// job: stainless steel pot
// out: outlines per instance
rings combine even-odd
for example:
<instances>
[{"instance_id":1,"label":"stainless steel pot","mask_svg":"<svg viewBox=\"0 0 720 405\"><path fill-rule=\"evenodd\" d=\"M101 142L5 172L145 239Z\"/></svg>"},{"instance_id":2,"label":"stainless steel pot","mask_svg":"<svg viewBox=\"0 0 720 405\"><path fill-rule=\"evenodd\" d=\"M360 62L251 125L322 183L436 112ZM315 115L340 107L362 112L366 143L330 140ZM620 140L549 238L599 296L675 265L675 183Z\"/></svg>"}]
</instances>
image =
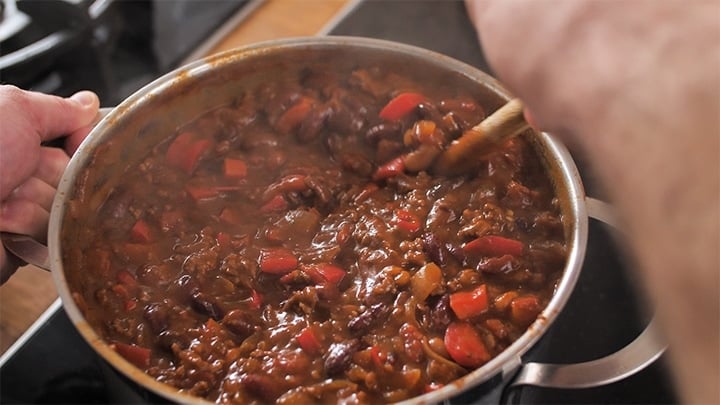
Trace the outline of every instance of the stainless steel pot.
<instances>
[{"instance_id":1,"label":"stainless steel pot","mask_svg":"<svg viewBox=\"0 0 720 405\"><path fill-rule=\"evenodd\" d=\"M132 365L110 348L87 322L73 299L73 269L63 267L62 241L74 197L80 184L96 193L94 205L99 206L121 172L117 170L134 159L138 152L156 143L158 139L203 112L231 101L234 96L264 80L270 80L290 67L322 60L345 65L354 61L380 61L394 69L411 69L439 83L462 86L475 92L493 108L503 104L512 97L497 81L479 70L447 57L423 49L386 41L347 37L315 37L266 42L220 54L185 66L162 77L141 89L111 111L100 121L72 159L61 181L53 204L48 238L49 260L43 264L43 246L33 249L40 256L24 258L29 262L51 268L65 309L80 334L113 367L138 384L170 400L185 403L204 403L201 399L180 393L173 387L160 383ZM440 389L408 401L412 403L435 403L454 396L467 389L486 383L571 388L590 387L610 383L635 373L654 361L666 348L651 324L637 339L615 354L590 362L571 365L524 363L522 357L547 330L566 304L581 270L586 249L589 216L615 226L608 205L586 196L576 167L566 148L548 133L534 133L529 139L542 159L553 182L561 204L569 253L563 276L551 301L538 318L521 337L497 357L473 372Z\"/></svg>"}]
</instances>

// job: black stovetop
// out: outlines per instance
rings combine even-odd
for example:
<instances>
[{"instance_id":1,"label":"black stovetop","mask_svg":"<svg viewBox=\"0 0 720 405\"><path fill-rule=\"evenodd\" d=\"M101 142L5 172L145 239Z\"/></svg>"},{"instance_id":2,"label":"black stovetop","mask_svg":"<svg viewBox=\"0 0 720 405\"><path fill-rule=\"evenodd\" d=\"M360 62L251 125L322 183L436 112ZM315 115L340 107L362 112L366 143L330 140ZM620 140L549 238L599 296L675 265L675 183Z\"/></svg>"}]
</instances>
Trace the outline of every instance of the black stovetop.
<instances>
[{"instance_id":1,"label":"black stovetop","mask_svg":"<svg viewBox=\"0 0 720 405\"><path fill-rule=\"evenodd\" d=\"M610 354L632 341L646 325L648 317L641 291L635 283L629 262L623 256L621 247L607 228L601 223L591 220L589 244L584 266L575 289L563 311L544 336L527 355L524 360L557 363L567 363L587 361ZM77 333L57 302L36 329L0 368L0 403L106 403L115 400L104 379L109 370ZM437 51L490 72L472 27L469 22L462 1L433 0L400 1L396 0L361 0L326 33L333 35L352 35L395 40ZM664 355L646 369L624 380L598 388L564 390L528 387L516 389L511 399L520 403L636 403L653 404L678 402ZM489 393L470 390L451 403L498 403L500 393L497 389ZM583 161L577 161L588 195L602 198L602 191L592 175L592 170ZM140 397L147 402L163 402L159 397L143 392Z\"/></svg>"}]
</instances>

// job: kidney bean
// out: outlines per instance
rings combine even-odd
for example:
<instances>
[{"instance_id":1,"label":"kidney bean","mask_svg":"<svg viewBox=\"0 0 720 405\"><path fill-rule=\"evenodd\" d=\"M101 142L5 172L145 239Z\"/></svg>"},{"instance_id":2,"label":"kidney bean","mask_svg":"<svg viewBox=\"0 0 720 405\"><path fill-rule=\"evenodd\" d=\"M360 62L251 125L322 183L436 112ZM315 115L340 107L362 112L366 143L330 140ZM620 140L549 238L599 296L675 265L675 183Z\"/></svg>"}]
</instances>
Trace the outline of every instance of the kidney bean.
<instances>
[{"instance_id":1,"label":"kidney bean","mask_svg":"<svg viewBox=\"0 0 720 405\"><path fill-rule=\"evenodd\" d=\"M389 304L380 302L374 305L364 311L354 318L349 321L348 328L353 334L364 334L369 330L374 323L379 322L386 318L392 310Z\"/></svg>"},{"instance_id":2,"label":"kidney bean","mask_svg":"<svg viewBox=\"0 0 720 405\"><path fill-rule=\"evenodd\" d=\"M360 349L361 345L360 341L356 339L352 339L337 343L332 344L324 360L324 365L325 371L328 376L336 376L341 374L349 367L353 355Z\"/></svg>"},{"instance_id":3,"label":"kidney bean","mask_svg":"<svg viewBox=\"0 0 720 405\"><path fill-rule=\"evenodd\" d=\"M217 303L210 297L207 294L197 291L191 294L192 301L191 301L193 309L216 320L220 320L222 318L223 312Z\"/></svg>"}]
</instances>

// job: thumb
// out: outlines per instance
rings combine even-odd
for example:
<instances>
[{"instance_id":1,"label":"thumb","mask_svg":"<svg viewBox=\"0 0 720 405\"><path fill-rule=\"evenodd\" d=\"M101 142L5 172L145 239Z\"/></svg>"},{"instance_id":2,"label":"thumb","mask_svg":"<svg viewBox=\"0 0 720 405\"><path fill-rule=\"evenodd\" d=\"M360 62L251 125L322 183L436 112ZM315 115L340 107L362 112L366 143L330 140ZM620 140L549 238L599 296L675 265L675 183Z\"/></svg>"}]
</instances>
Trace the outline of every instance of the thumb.
<instances>
[{"instance_id":1,"label":"thumb","mask_svg":"<svg viewBox=\"0 0 720 405\"><path fill-rule=\"evenodd\" d=\"M80 91L69 98L65 98L34 92L26 92L28 110L34 118L34 128L43 142L61 136L68 135L91 124L96 116L99 106L99 100L96 94L90 91Z\"/></svg>"}]
</instances>

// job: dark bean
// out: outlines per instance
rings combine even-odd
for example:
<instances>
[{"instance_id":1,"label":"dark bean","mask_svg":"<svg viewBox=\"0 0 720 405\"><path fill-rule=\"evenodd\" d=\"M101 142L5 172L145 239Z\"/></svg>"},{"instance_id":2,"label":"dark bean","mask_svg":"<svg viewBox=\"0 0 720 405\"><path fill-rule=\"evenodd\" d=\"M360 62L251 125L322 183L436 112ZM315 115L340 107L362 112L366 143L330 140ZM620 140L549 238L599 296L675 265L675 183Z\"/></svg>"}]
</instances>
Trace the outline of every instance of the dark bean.
<instances>
[{"instance_id":1,"label":"dark bean","mask_svg":"<svg viewBox=\"0 0 720 405\"><path fill-rule=\"evenodd\" d=\"M430 311L430 327L434 330L439 332L445 330L451 321L451 315L449 303L449 294L443 294L431 308Z\"/></svg>"},{"instance_id":2,"label":"dark bean","mask_svg":"<svg viewBox=\"0 0 720 405\"><path fill-rule=\"evenodd\" d=\"M328 106L324 106L312 110L302 122L297 132L297 138L302 142L309 142L316 139L325 125L328 118L332 113L332 111Z\"/></svg>"},{"instance_id":3,"label":"dark bean","mask_svg":"<svg viewBox=\"0 0 720 405\"><path fill-rule=\"evenodd\" d=\"M392 122L381 123L371 127L366 131L365 136L369 143L374 144L378 143L382 139L400 139L402 127L401 123L398 121L390 121Z\"/></svg>"},{"instance_id":4,"label":"dark bean","mask_svg":"<svg viewBox=\"0 0 720 405\"><path fill-rule=\"evenodd\" d=\"M168 315L169 309L167 305L160 303L153 303L147 305L144 309L143 316L150 326L151 330L156 334L162 331L167 328L168 320Z\"/></svg>"},{"instance_id":5,"label":"dark bean","mask_svg":"<svg viewBox=\"0 0 720 405\"><path fill-rule=\"evenodd\" d=\"M436 123L440 123L442 119L442 115L436 106L428 102L423 102L417 105L417 110L419 114L422 119L434 121Z\"/></svg>"},{"instance_id":6,"label":"dark bean","mask_svg":"<svg viewBox=\"0 0 720 405\"><path fill-rule=\"evenodd\" d=\"M363 334L367 332L374 323L384 320L389 314L392 308L387 304L382 302L372 306L348 322L348 329L355 334Z\"/></svg>"},{"instance_id":7,"label":"dark bean","mask_svg":"<svg viewBox=\"0 0 720 405\"><path fill-rule=\"evenodd\" d=\"M359 349L361 344L359 340L354 339L346 341L332 344L325 358L324 365L325 370L328 376L336 376L342 374L349 366L353 356Z\"/></svg>"},{"instance_id":8,"label":"dark bean","mask_svg":"<svg viewBox=\"0 0 720 405\"><path fill-rule=\"evenodd\" d=\"M517 260L513 256L508 254L509 255L505 255L497 257L492 257L481 260L477 265L477 269L483 272L493 274L505 274L513 271L517 269L518 265Z\"/></svg>"},{"instance_id":9,"label":"dark bean","mask_svg":"<svg viewBox=\"0 0 720 405\"><path fill-rule=\"evenodd\" d=\"M431 261L440 266L443 266L447 264L448 257L450 253L448 252L446 247L438 240L437 236L433 233L425 233L422 237L423 245L423 249Z\"/></svg>"},{"instance_id":10,"label":"dark bean","mask_svg":"<svg viewBox=\"0 0 720 405\"><path fill-rule=\"evenodd\" d=\"M221 322L226 328L240 337L242 340L253 333L255 328L251 321L249 316L243 311L237 309L229 311L223 318Z\"/></svg>"},{"instance_id":11,"label":"dark bean","mask_svg":"<svg viewBox=\"0 0 720 405\"><path fill-rule=\"evenodd\" d=\"M283 388L269 376L257 374L247 374L240 377L240 382L245 390L252 395L266 402L273 402L278 395L279 394L278 389Z\"/></svg>"},{"instance_id":12,"label":"dark bean","mask_svg":"<svg viewBox=\"0 0 720 405\"><path fill-rule=\"evenodd\" d=\"M198 312L208 316L216 320L220 320L222 318L223 312L221 308L208 295L198 291L195 291L191 296L192 300L191 301L192 307Z\"/></svg>"},{"instance_id":13,"label":"dark bean","mask_svg":"<svg viewBox=\"0 0 720 405\"><path fill-rule=\"evenodd\" d=\"M173 344L177 344L181 348L185 349L188 345L188 340L187 335L171 330L166 330L158 334L157 338L157 342L160 347L169 352L172 352L173 348L172 349Z\"/></svg>"}]
</instances>

